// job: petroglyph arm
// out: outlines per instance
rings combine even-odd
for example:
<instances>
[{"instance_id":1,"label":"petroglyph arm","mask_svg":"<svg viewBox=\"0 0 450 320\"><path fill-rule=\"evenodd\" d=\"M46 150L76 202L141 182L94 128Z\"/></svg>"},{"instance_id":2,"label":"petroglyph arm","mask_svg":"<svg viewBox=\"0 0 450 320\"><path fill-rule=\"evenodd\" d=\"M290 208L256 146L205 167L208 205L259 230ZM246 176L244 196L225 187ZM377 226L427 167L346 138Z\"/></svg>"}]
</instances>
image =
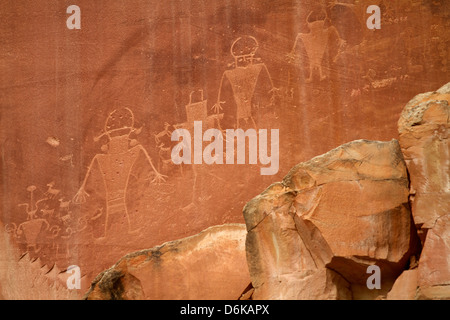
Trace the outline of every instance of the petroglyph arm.
<instances>
[{"instance_id":1,"label":"petroglyph arm","mask_svg":"<svg viewBox=\"0 0 450 320\"><path fill-rule=\"evenodd\" d=\"M291 57L295 56L295 49L297 48L298 40L302 38L299 36L302 34L298 33L296 37L292 48L290 54L289 52L288 56Z\"/></svg>"},{"instance_id":2,"label":"petroglyph arm","mask_svg":"<svg viewBox=\"0 0 450 320\"><path fill-rule=\"evenodd\" d=\"M223 81L225 77L225 73L222 74L224 75L222 75L219 87L218 98L216 104L215 103L211 109L215 111L214 112L218 114L223 108L222 108L221 104L225 103L225 101L220 101L222 87L223 85Z\"/></svg>"},{"instance_id":3,"label":"petroglyph arm","mask_svg":"<svg viewBox=\"0 0 450 320\"><path fill-rule=\"evenodd\" d=\"M73 198L72 197L72 202L76 204L81 204L86 202L86 197L89 197L89 195L84 189L88 178L89 178L91 171L93 167L97 161L98 157L98 155L96 155L92 160L89 166L86 174L82 184L80 188Z\"/></svg>"},{"instance_id":4,"label":"petroglyph arm","mask_svg":"<svg viewBox=\"0 0 450 320\"><path fill-rule=\"evenodd\" d=\"M139 150L141 150L151 166L156 176L155 177L152 181L152 182L161 183L167 181L165 180L168 176L160 174L156 169L150 157L144 147L141 146L143 145L139 145Z\"/></svg>"}]
</instances>

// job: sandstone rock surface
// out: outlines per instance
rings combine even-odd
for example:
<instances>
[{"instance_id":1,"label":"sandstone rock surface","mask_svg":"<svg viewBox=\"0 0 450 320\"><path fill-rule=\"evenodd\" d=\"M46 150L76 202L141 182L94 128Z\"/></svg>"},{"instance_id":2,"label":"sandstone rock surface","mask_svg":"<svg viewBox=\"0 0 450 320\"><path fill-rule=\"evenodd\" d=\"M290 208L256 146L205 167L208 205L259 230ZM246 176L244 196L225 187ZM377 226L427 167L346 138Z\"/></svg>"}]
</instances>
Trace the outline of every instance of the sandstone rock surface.
<instances>
[{"instance_id":1,"label":"sandstone rock surface","mask_svg":"<svg viewBox=\"0 0 450 320\"><path fill-rule=\"evenodd\" d=\"M416 298L423 299L450 299L450 147L448 133L450 126L450 82L438 89L438 90L417 95L406 105L398 122L399 134L399 140L408 170L411 182L411 193L412 213L420 234L423 246L418 269L418 285L420 289Z\"/></svg>"},{"instance_id":2,"label":"sandstone rock surface","mask_svg":"<svg viewBox=\"0 0 450 320\"><path fill-rule=\"evenodd\" d=\"M418 272L416 268L411 270L405 270L396 280L392 288L387 295L387 300L413 300L415 299L418 286L417 281L417 274Z\"/></svg>"},{"instance_id":3,"label":"sandstone rock surface","mask_svg":"<svg viewBox=\"0 0 450 320\"><path fill-rule=\"evenodd\" d=\"M69 290L66 285L68 274L61 270L55 265L51 266L46 265L38 258L33 260L29 254L22 255L15 249L10 240L10 235L5 232L1 220L0 223L0 300L44 300L79 299L82 295L79 290Z\"/></svg>"},{"instance_id":4,"label":"sandstone rock surface","mask_svg":"<svg viewBox=\"0 0 450 320\"><path fill-rule=\"evenodd\" d=\"M245 250L245 236L246 232L244 224L229 224L211 227L194 236L166 243L162 245L148 250L144 250L126 255L112 267L98 275L89 291L86 295L86 299L201 299L238 299L250 282L246 261Z\"/></svg>"},{"instance_id":5,"label":"sandstone rock surface","mask_svg":"<svg viewBox=\"0 0 450 320\"><path fill-rule=\"evenodd\" d=\"M423 250L419 261L418 274L418 284L420 287L420 293L417 298L432 299L450 299L450 214L446 214L437 219L433 227L427 233Z\"/></svg>"},{"instance_id":6,"label":"sandstone rock surface","mask_svg":"<svg viewBox=\"0 0 450 320\"><path fill-rule=\"evenodd\" d=\"M247 257L256 299L343 299L352 297L351 286L355 287L353 298L365 297L364 288L368 275L366 271L368 266L375 264L380 266L383 284L378 293L388 293L393 281L403 270L409 258L416 250L417 239L408 203L408 179L405 164L397 141L383 142L359 140L343 145L327 153L295 166L280 183L275 183L249 202L243 210L248 232L246 243ZM313 274L323 282L313 281L307 285L307 294L302 294L307 281Z\"/></svg>"},{"instance_id":7,"label":"sandstone rock surface","mask_svg":"<svg viewBox=\"0 0 450 320\"><path fill-rule=\"evenodd\" d=\"M412 207L415 223L425 229L432 228L438 218L450 212L450 148L448 136L450 125L450 82L434 92L430 92L417 95L405 106L398 122L399 132L399 141L409 173L411 182Z\"/></svg>"}]
</instances>

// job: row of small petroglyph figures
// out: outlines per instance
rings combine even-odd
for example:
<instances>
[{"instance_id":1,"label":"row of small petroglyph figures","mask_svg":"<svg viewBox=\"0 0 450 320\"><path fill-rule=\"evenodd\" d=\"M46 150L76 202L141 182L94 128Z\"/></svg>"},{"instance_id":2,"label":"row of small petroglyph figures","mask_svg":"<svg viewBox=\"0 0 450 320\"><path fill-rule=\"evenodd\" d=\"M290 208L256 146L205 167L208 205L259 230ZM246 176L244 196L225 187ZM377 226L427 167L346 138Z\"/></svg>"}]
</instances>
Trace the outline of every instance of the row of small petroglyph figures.
<instances>
[{"instance_id":1,"label":"row of small petroglyph figures","mask_svg":"<svg viewBox=\"0 0 450 320\"><path fill-rule=\"evenodd\" d=\"M17 238L21 237L26 229L33 226L26 227L26 225L38 220L43 223L35 226L39 229L34 235L37 237L44 225L44 230L49 234L46 238L54 239L59 236L63 239L69 238L76 233L84 230L87 226L87 218L81 217L74 221L72 212L70 208L72 200L66 200L65 197L60 197L61 190L55 188L55 184L53 181L47 184L48 189L43 194L44 198L34 201L34 193L38 188L33 185L27 187L27 191L30 192L30 203L20 203L17 207L25 207L26 219L18 225L14 222L6 224L5 228L6 232ZM36 239L31 239L29 236L25 235L28 247L33 247L35 252L40 252L36 243ZM95 213L94 219L98 218L103 212L102 208ZM56 201L60 203L56 207L54 204Z\"/></svg>"}]
</instances>

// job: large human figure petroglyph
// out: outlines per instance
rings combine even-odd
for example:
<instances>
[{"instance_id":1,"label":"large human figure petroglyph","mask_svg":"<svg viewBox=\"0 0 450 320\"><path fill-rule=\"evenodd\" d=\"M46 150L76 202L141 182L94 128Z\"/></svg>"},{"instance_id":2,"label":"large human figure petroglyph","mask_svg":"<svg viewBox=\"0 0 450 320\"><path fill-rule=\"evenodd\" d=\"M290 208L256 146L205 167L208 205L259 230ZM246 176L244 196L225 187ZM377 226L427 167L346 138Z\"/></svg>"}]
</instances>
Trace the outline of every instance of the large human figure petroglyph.
<instances>
[{"instance_id":1,"label":"large human figure petroglyph","mask_svg":"<svg viewBox=\"0 0 450 320\"><path fill-rule=\"evenodd\" d=\"M125 218L128 228L128 232L132 231L129 212L126 199L130 180L133 177L141 181L150 180L153 173L154 177L151 181L157 183L165 181L165 176L159 173L154 166L150 157L144 147L134 139L130 139L130 135L139 133L141 129L134 128L134 113L128 108L122 108L111 112L108 116L106 120L103 133L93 140L97 141L106 136L108 140L107 144L103 145L102 150L106 152L105 154L97 154L92 160L79 190L73 198L74 204L81 204L85 203L92 193L99 194L104 193L99 198L104 200L104 206L99 205L88 207L91 222L99 219L99 212L102 213L104 228L98 233L106 237L109 226L110 220L114 215L120 215Z\"/></svg>"},{"instance_id":2,"label":"large human figure petroglyph","mask_svg":"<svg viewBox=\"0 0 450 320\"><path fill-rule=\"evenodd\" d=\"M258 107L259 103L255 99L255 92L257 88L265 95L273 94L275 90L270 74L265 64L259 61L255 56L257 50L259 45L256 39L251 36L244 36L238 38L232 43L230 51L234 59L232 64L233 68L225 71L222 76L220 82L217 103L211 108L217 113L223 109L222 105L226 106L224 112L226 114L235 109L234 115L236 127L239 128L242 121L248 122L250 119L255 129L257 127L254 118L253 110ZM233 98L235 106L231 108L231 102L224 98L224 94L226 81L231 88Z\"/></svg>"}]
</instances>

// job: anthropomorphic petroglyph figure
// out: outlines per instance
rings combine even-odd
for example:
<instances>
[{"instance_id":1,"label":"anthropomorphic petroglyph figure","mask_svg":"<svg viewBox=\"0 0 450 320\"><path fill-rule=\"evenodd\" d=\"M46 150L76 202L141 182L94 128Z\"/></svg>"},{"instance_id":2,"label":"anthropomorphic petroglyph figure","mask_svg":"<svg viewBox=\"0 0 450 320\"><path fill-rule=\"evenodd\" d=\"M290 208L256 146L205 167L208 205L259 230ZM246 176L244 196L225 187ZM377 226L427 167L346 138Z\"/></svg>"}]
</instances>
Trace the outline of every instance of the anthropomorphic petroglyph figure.
<instances>
[{"instance_id":1,"label":"anthropomorphic petroglyph figure","mask_svg":"<svg viewBox=\"0 0 450 320\"><path fill-rule=\"evenodd\" d=\"M257 50L259 45L256 39L251 36L243 36L235 40L232 45L230 50L235 62L231 64L233 68L224 72L221 79L219 88L218 99L212 109L217 113L224 108L224 112L228 117L231 112L234 116L236 125L239 128L242 121L246 122L250 120L256 129L256 124L254 118L255 109L262 104L261 95L267 97L274 93L275 89L271 77L265 64L259 61L255 56ZM227 86L231 88L231 97L226 95ZM258 91L258 98L254 93ZM269 97L270 101L272 101L272 97Z\"/></svg>"},{"instance_id":2,"label":"anthropomorphic petroglyph figure","mask_svg":"<svg viewBox=\"0 0 450 320\"><path fill-rule=\"evenodd\" d=\"M107 137L108 141L102 148L105 154L98 154L94 157L89 166L85 177L79 190L73 198L73 202L77 204L84 204L92 194L103 194L97 198L105 201L105 211L98 210L98 203L88 208L90 216L95 216L100 212L105 212L103 223L104 225L103 236L105 236L109 227L109 220L116 215L124 216L130 233L132 227L130 221L129 211L127 207L127 193L131 178L140 179L141 184L147 180L151 179L151 175L154 175L152 182L161 182L165 181L165 177L158 172L154 166L150 157L144 147L138 143L136 139L130 139L131 134L138 134L140 129L134 129L134 113L128 108L122 108L111 112L108 116L104 128L104 132L93 140L98 141L103 137Z\"/></svg>"},{"instance_id":3,"label":"anthropomorphic petroglyph figure","mask_svg":"<svg viewBox=\"0 0 450 320\"><path fill-rule=\"evenodd\" d=\"M68 212L70 208L70 206L71 200L65 201L64 198L61 198L57 200L61 203L60 204L59 207L61 212L64 211Z\"/></svg>"},{"instance_id":4,"label":"anthropomorphic petroglyph figure","mask_svg":"<svg viewBox=\"0 0 450 320\"><path fill-rule=\"evenodd\" d=\"M183 175L183 164L176 165L172 162L171 155L172 148L176 145L176 142L171 141L171 136L172 132L176 129L176 125L172 125L166 122L164 124L164 129L156 134L154 134L156 147L158 150L158 161L157 163L158 171L168 175L173 171L178 170L180 171L181 175Z\"/></svg>"},{"instance_id":5,"label":"anthropomorphic petroglyph figure","mask_svg":"<svg viewBox=\"0 0 450 320\"><path fill-rule=\"evenodd\" d=\"M306 81L307 83L312 82L314 70L318 70L319 76L321 81L327 78L324 72L322 63L326 48L327 48L330 32L335 30L332 26L325 27L326 13L323 11L323 15L316 20L312 20L311 18L314 11L311 11L306 19L307 24L309 29L309 33L299 33L296 38L291 52L288 56L294 57L299 40L301 40L303 44L309 60L309 75Z\"/></svg>"}]
</instances>

